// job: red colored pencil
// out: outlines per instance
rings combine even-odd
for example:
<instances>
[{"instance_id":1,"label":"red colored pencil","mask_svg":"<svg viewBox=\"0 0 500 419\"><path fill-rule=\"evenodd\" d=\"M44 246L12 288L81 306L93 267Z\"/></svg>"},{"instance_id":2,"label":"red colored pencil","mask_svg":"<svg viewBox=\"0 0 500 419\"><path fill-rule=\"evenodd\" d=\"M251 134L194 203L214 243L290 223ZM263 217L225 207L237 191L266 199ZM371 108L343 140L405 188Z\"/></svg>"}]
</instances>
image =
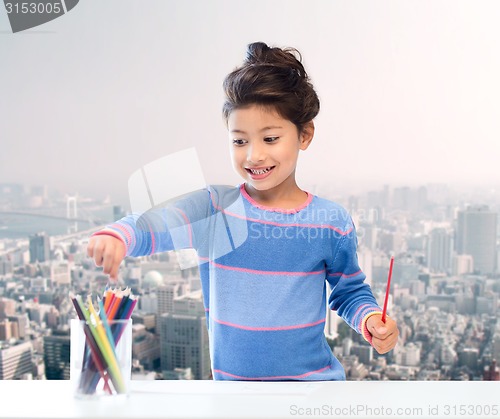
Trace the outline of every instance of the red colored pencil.
<instances>
[{"instance_id":1,"label":"red colored pencil","mask_svg":"<svg viewBox=\"0 0 500 419\"><path fill-rule=\"evenodd\" d=\"M386 289L385 299L383 308L382 317L381 319L384 324L386 321L386 316L388 300L389 295L390 291L390 284L392 275L394 260L394 256L392 256L390 260L390 264L388 277Z\"/></svg>"}]
</instances>

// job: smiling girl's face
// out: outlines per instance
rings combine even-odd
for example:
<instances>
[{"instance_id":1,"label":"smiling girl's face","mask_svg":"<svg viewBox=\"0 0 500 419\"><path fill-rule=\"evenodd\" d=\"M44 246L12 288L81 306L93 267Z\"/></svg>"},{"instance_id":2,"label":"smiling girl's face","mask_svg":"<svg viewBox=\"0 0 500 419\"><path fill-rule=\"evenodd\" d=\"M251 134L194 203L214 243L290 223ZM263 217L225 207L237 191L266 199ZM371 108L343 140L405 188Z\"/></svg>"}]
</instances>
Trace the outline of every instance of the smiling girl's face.
<instances>
[{"instance_id":1,"label":"smiling girl's face","mask_svg":"<svg viewBox=\"0 0 500 419\"><path fill-rule=\"evenodd\" d=\"M312 139L312 130L305 129L303 133L299 133L295 124L283 118L270 108L256 105L234 110L228 117L228 126L232 164L234 169L245 181L248 186L258 191L272 191L286 194L298 188L295 181L295 172L299 151L307 149Z\"/></svg>"}]
</instances>

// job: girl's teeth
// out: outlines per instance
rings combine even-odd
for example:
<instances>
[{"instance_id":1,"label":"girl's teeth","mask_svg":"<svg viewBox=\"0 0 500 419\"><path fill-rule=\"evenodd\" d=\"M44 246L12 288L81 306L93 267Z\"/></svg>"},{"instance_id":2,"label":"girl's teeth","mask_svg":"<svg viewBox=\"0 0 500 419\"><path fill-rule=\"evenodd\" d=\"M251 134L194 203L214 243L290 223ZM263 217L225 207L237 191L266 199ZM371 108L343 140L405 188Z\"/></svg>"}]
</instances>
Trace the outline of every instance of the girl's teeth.
<instances>
[{"instance_id":1,"label":"girl's teeth","mask_svg":"<svg viewBox=\"0 0 500 419\"><path fill-rule=\"evenodd\" d=\"M270 170L271 170L271 168L268 168L259 170L250 169L253 175L254 174L258 175L266 173Z\"/></svg>"}]
</instances>

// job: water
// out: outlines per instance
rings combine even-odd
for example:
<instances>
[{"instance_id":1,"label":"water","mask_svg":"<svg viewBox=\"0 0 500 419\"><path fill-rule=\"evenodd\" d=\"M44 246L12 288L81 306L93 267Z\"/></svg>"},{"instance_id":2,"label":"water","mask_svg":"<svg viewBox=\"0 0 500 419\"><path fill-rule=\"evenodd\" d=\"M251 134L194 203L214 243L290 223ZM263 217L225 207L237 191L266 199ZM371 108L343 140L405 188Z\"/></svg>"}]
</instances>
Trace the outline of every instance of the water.
<instances>
[{"instance_id":1,"label":"water","mask_svg":"<svg viewBox=\"0 0 500 419\"><path fill-rule=\"evenodd\" d=\"M50 236L69 234L69 229L73 227L74 221L62 219L50 218L41 216L17 214L0 214L0 239L14 239L27 238L31 235L41 232L45 232ZM92 221L78 221L77 225L78 231L83 231L98 225L106 224L112 221L112 207L104 207L89 212Z\"/></svg>"}]
</instances>

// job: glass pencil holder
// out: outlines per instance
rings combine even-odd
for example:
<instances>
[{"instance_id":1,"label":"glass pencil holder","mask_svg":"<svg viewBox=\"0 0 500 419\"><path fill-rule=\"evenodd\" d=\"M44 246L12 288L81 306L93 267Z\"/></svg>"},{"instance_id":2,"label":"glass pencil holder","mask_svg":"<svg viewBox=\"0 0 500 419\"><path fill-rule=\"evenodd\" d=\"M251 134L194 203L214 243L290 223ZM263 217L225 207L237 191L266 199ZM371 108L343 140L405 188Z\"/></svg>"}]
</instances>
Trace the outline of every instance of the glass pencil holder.
<instances>
[{"instance_id":1,"label":"glass pencil holder","mask_svg":"<svg viewBox=\"0 0 500 419\"><path fill-rule=\"evenodd\" d=\"M112 396L128 396L130 389L132 352L132 320L114 320L106 322L88 322L72 318L71 323L70 370L70 379L75 397L84 399L89 398Z\"/></svg>"}]
</instances>

